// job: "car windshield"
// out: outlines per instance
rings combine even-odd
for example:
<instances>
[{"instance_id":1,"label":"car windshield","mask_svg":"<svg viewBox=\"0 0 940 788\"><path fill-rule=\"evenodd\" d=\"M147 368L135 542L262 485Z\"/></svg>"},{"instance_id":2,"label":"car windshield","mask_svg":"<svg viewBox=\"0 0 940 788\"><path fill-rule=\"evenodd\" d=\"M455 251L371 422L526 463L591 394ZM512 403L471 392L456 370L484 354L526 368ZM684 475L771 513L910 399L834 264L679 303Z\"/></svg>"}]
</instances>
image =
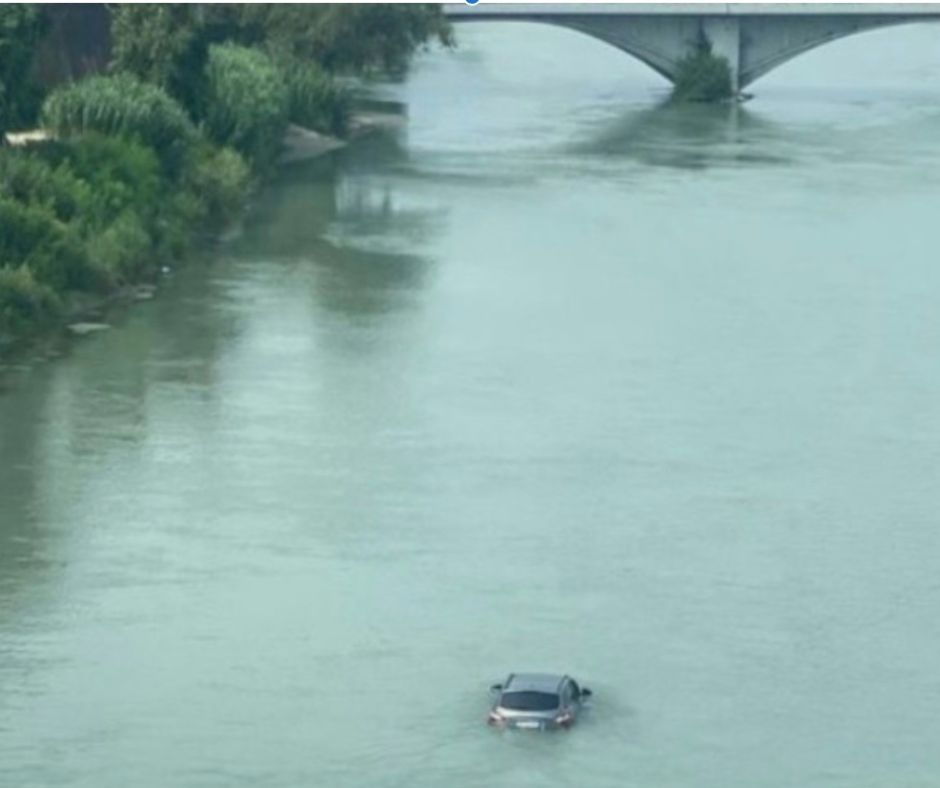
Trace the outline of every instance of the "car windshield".
<instances>
[{"instance_id":1,"label":"car windshield","mask_svg":"<svg viewBox=\"0 0 940 788\"><path fill-rule=\"evenodd\" d=\"M557 694L534 691L511 691L503 694L500 703L503 708L519 711L549 711L559 707L559 698Z\"/></svg>"}]
</instances>

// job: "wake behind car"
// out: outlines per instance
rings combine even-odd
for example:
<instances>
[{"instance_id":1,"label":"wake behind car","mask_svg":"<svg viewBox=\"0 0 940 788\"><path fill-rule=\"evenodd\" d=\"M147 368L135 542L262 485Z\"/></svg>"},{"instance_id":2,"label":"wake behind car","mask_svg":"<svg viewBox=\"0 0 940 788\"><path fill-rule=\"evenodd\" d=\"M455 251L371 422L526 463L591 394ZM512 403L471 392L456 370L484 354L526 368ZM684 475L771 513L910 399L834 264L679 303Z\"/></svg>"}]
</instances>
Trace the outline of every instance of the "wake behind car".
<instances>
[{"instance_id":1,"label":"wake behind car","mask_svg":"<svg viewBox=\"0 0 940 788\"><path fill-rule=\"evenodd\" d=\"M570 727L574 724L586 701L592 694L590 689L580 687L575 680L566 675L534 673L512 673L503 684L495 684L489 689L498 696L489 713L488 724L499 727L540 730Z\"/></svg>"}]
</instances>

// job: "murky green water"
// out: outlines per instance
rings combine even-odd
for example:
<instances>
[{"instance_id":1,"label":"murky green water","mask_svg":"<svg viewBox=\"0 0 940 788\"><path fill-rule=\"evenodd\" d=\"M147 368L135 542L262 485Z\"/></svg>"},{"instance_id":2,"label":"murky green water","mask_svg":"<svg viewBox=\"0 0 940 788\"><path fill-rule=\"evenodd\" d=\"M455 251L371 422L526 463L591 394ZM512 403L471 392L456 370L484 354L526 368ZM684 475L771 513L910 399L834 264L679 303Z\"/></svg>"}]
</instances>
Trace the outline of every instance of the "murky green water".
<instances>
[{"instance_id":1,"label":"murky green water","mask_svg":"<svg viewBox=\"0 0 940 788\"><path fill-rule=\"evenodd\" d=\"M0 373L0 785L98 788L186 786L515 786L932 786L940 784L940 581L940 271L935 234L940 210L940 28L926 26L869 34L808 55L754 86L759 98L739 109L657 109L662 84L622 54L563 30L486 25L466 29L460 52L425 56L406 83L376 91L407 106L407 128L286 176L261 199L243 235L222 245L209 265L172 274L157 300L117 317L115 330L75 343L65 358ZM596 691L593 712L569 735L502 736L483 725L489 684L515 668L571 671Z\"/></svg>"}]
</instances>

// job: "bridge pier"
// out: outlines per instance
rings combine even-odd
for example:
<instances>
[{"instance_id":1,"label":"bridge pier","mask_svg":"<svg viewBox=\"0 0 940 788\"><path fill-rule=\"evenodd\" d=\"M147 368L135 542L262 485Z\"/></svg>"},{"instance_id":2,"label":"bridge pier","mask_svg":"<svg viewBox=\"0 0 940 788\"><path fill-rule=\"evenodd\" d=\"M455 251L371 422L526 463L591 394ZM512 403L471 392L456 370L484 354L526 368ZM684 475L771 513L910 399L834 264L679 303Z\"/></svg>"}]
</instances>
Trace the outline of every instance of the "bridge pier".
<instances>
[{"instance_id":1,"label":"bridge pier","mask_svg":"<svg viewBox=\"0 0 940 788\"><path fill-rule=\"evenodd\" d=\"M742 62L742 26L740 18L724 16L667 16L663 15L602 17L590 15L574 16L555 16L547 14L539 19L547 23L574 29L601 40L640 59L671 82L675 81L682 60L697 53L706 44L714 55L726 58L730 67L733 93L738 93L741 86L740 74Z\"/></svg>"},{"instance_id":2,"label":"bridge pier","mask_svg":"<svg viewBox=\"0 0 940 788\"><path fill-rule=\"evenodd\" d=\"M730 65L732 91L736 95L740 89L741 41L741 27L740 20L735 17L702 17L701 22L701 30L703 38L710 45L712 54L726 59Z\"/></svg>"}]
</instances>

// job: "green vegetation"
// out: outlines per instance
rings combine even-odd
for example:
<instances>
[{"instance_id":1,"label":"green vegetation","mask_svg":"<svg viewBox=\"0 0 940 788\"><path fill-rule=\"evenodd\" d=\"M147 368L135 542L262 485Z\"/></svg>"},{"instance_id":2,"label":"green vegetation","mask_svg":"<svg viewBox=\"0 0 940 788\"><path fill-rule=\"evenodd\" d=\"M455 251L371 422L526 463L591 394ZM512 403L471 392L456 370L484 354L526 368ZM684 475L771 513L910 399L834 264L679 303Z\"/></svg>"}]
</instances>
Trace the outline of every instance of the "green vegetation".
<instances>
[{"instance_id":1,"label":"green vegetation","mask_svg":"<svg viewBox=\"0 0 940 788\"><path fill-rule=\"evenodd\" d=\"M78 292L108 295L118 288L153 277L160 266L184 256L196 241L239 216L251 183L268 172L276 159L288 122L339 135L349 127L350 95L333 80L337 71L356 74L404 68L413 50L433 39L449 43L449 30L438 6L194 5L120 5L112 7L113 73L89 77L54 91L45 99L29 80L33 56L44 30L43 10L33 5L0 6L0 131L33 122L38 116L53 139L24 148L0 147L0 339L61 318Z\"/></svg>"},{"instance_id":2,"label":"green vegetation","mask_svg":"<svg viewBox=\"0 0 940 788\"><path fill-rule=\"evenodd\" d=\"M68 167L54 167L38 157L7 152L0 152L0 195L30 205L37 205L48 209L54 217L63 222L69 222L79 213L91 198L90 185L79 179Z\"/></svg>"},{"instance_id":3,"label":"green vegetation","mask_svg":"<svg viewBox=\"0 0 940 788\"><path fill-rule=\"evenodd\" d=\"M140 80L161 88L179 101L188 109L194 106L202 87L203 71L207 56L208 42L204 40L201 5L193 4L170 4L136 5L120 4L113 7L111 27L114 71L136 75Z\"/></svg>"},{"instance_id":4,"label":"green vegetation","mask_svg":"<svg viewBox=\"0 0 940 788\"><path fill-rule=\"evenodd\" d=\"M140 79L163 88L186 108L196 121L206 106L207 67L214 44L230 43L266 52L293 81L301 83L297 91L301 107L290 119L306 117L318 123L310 128L329 132L343 127L348 110L348 98L333 84L332 73L363 74L379 71L402 72L416 49L434 40L449 46L452 42L450 28L437 4L388 5L378 4L262 4L224 5L192 4L184 5L115 5L112 28L115 70L133 73Z\"/></svg>"},{"instance_id":5,"label":"green vegetation","mask_svg":"<svg viewBox=\"0 0 940 788\"><path fill-rule=\"evenodd\" d=\"M734 96L730 66L726 58L714 55L706 41L694 54L686 57L680 62L672 96L674 101L711 102L726 100Z\"/></svg>"},{"instance_id":6,"label":"green vegetation","mask_svg":"<svg viewBox=\"0 0 940 788\"><path fill-rule=\"evenodd\" d=\"M80 183L82 188L72 188L70 193L76 197L82 196L75 220L91 232L97 231L115 216L126 210L133 210L146 217L158 211L164 185L160 162L153 149L134 139L108 136L98 133L85 133L79 137L56 143L49 143L29 151L36 165L50 167L65 184ZM29 160L29 154L21 154L22 158Z\"/></svg>"},{"instance_id":7,"label":"green vegetation","mask_svg":"<svg viewBox=\"0 0 940 788\"><path fill-rule=\"evenodd\" d=\"M108 135L85 128L83 133L24 149L0 149L0 314L0 334L20 333L31 324L40 325L57 314L71 293L88 292L104 295L119 287L152 277L159 267L185 254L200 235L233 219L241 209L251 179L250 168L235 151L210 145L193 130L189 144L177 153L179 162L172 167L162 160L156 149L142 141L153 137L135 132ZM49 101L52 106L58 99L55 93Z\"/></svg>"},{"instance_id":8,"label":"green vegetation","mask_svg":"<svg viewBox=\"0 0 940 788\"><path fill-rule=\"evenodd\" d=\"M95 283L95 277L80 239L71 226L57 220L49 211L38 205L26 204L0 197L0 226L5 230L0 236L0 258L13 267L27 266L37 281L57 291L72 289L91 289Z\"/></svg>"},{"instance_id":9,"label":"green vegetation","mask_svg":"<svg viewBox=\"0 0 940 788\"><path fill-rule=\"evenodd\" d=\"M62 304L51 289L36 282L30 269L25 266L0 268L0 331L14 334L22 332L39 325L46 325L59 316Z\"/></svg>"},{"instance_id":10,"label":"green vegetation","mask_svg":"<svg viewBox=\"0 0 940 788\"><path fill-rule=\"evenodd\" d=\"M207 69L204 123L207 134L214 142L230 145L251 161L263 165L270 163L278 153L288 122L288 92L283 76L271 60L264 52L232 44L214 45L210 48Z\"/></svg>"},{"instance_id":11,"label":"green vegetation","mask_svg":"<svg viewBox=\"0 0 940 788\"><path fill-rule=\"evenodd\" d=\"M241 211L245 196L251 181L251 170L241 155L230 148L202 144L194 153L191 164L184 176L187 193L201 195L199 207L204 213L204 219L210 228L223 226L236 218Z\"/></svg>"},{"instance_id":12,"label":"green vegetation","mask_svg":"<svg viewBox=\"0 0 940 788\"><path fill-rule=\"evenodd\" d=\"M444 18L439 5L425 4L358 4L348 5L326 4L243 5L239 25L245 37L253 36L268 49L309 62L316 62L327 71L359 74L374 71L400 72L405 69L413 52L434 39L447 46L452 43L450 27Z\"/></svg>"},{"instance_id":13,"label":"green vegetation","mask_svg":"<svg viewBox=\"0 0 940 788\"><path fill-rule=\"evenodd\" d=\"M318 66L313 63L294 59L287 59L280 64L280 69L285 78L288 92L289 118L291 122L304 127L339 136L345 134L349 123L351 99L349 92L343 89Z\"/></svg>"},{"instance_id":14,"label":"green vegetation","mask_svg":"<svg viewBox=\"0 0 940 788\"><path fill-rule=\"evenodd\" d=\"M110 76L95 76L57 90L45 102L42 112L43 125L59 138L80 136L89 132L120 136L136 140L152 148L168 168L175 171L181 166L186 150L193 140L195 131L184 110L159 87L141 81L129 74L123 73Z\"/></svg>"},{"instance_id":15,"label":"green vegetation","mask_svg":"<svg viewBox=\"0 0 940 788\"><path fill-rule=\"evenodd\" d=\"M35 52L45 28L45 21L40 7L32 5L0 4L0 144L6 130L28 126L34 121L41 99L41 91L31 78L30 70Z\"/></svg>"}]
</instances>

